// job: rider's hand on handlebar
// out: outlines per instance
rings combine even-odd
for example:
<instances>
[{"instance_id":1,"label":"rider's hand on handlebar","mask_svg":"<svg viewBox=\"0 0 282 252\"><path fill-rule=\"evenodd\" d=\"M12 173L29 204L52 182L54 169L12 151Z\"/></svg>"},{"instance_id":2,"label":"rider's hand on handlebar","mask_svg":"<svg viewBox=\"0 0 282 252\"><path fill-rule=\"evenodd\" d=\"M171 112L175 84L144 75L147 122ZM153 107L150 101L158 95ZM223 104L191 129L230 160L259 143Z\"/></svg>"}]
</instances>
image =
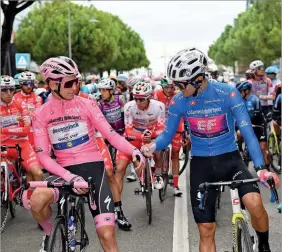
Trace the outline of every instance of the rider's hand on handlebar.
<instances>
[{"instance_id":1,"label":"rider's hand on handlebar","mask_svg":"<svg viewBox=\"0 0 282 252\"><path fill-rule=\"evenodd\" d=\"M277 174L270 172L266 169L262 169L264 170L259 170L257 173L257 174L259 178L261 183L267 187L269 190L270 188L270 187L267 182L267 180L271 178L271 176L274 180L276 189L278 188L280 183Z\"/></svg>"},{"instance_id":2,"label":"rider's hand on handlebar","mask_svg":"<svg viewBox=\"0 0 282 252\"><path fill-rule=\"evenodd\" d=\"M145 165L145 159L143 155L141 153L137 148L135 148L132 154L133 159L133 163L135 167L137 173L138 173L142 170L144 169Z\"/></svg>"},{"instance_id":3,"label":"rider's hand on handlebar","mask_svg":"<svg viewBox=\"0 0 282 252\"><path fill-rule=\"evenodd\" d=\"M145 130L142 135L142 142L146 144L150 143L152 140L152 135L151 131L147 130Z\"/></svg>"},{"instance_id":4,"label":"rider's hand on handlebar","mask_svg":"<svg viewBox=\"0 0 282 252\"><path fill-rule=\"evenodd\" d=\"M86 182L83 178L77 175L70 173L68 173L65 177L64 175L64 179L69 182ZM73 191L77 194L84 194L88 192L88 189L85 189L73 188Z\"/></svg>"}]
</instances>

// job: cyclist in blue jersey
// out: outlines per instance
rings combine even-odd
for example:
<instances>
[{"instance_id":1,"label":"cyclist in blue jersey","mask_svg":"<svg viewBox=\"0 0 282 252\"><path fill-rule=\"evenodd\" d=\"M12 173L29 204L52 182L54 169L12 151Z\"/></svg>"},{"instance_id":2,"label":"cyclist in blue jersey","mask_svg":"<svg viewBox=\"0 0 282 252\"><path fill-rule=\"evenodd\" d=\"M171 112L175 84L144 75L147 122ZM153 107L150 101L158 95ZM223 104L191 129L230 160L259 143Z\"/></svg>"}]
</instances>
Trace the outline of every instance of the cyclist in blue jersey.
<instances>
[{"instance_id":1,"label":"cyclist in blue jersey","mask_svg":"<svg viewBox=\"0 0 282 252\"><path fill-rule=\"evenodd\" d=\"M260 99L254 94L251 93L252 88L252 84L248 81L244 81L237 84L236 83L236 87L241 94L242 98L244 99L247 110L250 117L254 132L259 142L262 152L264 156L264 160L267 167L269 171L270 162L270 158L267 147L267 142L266 121L265 116L264 116L262 108Z\"/></svg>"},{"instance_id":2,"label":"cyclist in blue jersey","mask_svg":"<svg viewBox=\"0 0 282 252\"><path fill-rule=\"evenodd\" d=\"M181 118L184 117L189 127L192 147L191 152L192 157L190 165L190 192L192 208L195 220L198 225L200 236L199 252L216 252L214 235L216 230L215 211L216 191L210 191L206 209L204 212L199 210L200 193L198 189L200 184L204 182L226 181L252 178L251 174L245 166L239 153L235 138L235 119L246 142L255 165L255 169L260 180L263 184L271 175L274 179L276 186L279 187L279 179L277 175L268 171L265 167L262 153L259 144L252 128L251 122L243 100L237 89L223 83L209 82L205 77L208 61L207 57L199 50L195 48L190 48L181 51L171 59L168 65L167 75L182 91L173 98L169 107L168 117L164 131L156 138L154 142L143 146L142 149L145 154L150 154L157 150L162 150L170 143L177 129ZM269 227L268 216L263 204L258 185L256 183L242 185L239 190L239 195L251 216L252 224L258 236L259 242L259 251L270 251L268 240Z\"/></svg>"}]
</instances>

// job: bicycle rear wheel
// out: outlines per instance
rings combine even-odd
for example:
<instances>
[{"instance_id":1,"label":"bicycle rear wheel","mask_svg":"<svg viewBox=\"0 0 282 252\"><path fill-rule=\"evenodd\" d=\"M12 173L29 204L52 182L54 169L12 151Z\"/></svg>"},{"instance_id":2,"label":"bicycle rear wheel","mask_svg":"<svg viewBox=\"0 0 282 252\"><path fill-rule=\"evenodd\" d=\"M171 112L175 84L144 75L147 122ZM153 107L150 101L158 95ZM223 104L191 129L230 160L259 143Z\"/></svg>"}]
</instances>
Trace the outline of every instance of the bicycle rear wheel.
<instances>
[{"instance_id":1,"label":"bicycle rear wheel","mask_svg":"<svg viewBox=\"0 0 282 252\"><path fill-rule=\"evenodd\" d=\"M187 143L184 148L183 146L183 148L185 149L185 157L184 162L179 172L179 176L183 173L188 164L189 158L189 148ZM183 149L183 153L184 151Z\"/></svg>"},{"instance_id":2,"label":"bicycle rear wheel","mask_svg":"<svg viewBox=\"0 0 282 252\"><path fill-rule=\"evenodd\" d=\"M268 150L270 155L271 163L270 162L271 167L277 174L281 174L281 153L278 152L277 149L274 133L270 133L268 140Z\"/></svg>"},{"instance_id":3,"label":"bicycle rear wheel","mask_svg":"<svg viewBox=\"0 0 282 252\"><path fill-rule=\"evenodd\" d=\"M10 185L9 181L8 174L7 166L1 165L1 233L3 232L7 221L9 209L9 201Z\"/></svg>"},{"instance_id":4,"label":"bicycle rear wheel","mask_svg":"<svg viewBox=\"0 0 282 252\"><path fill-rule=\"evenodd\" d=\"M47 247L47 252L59 252L57 251L64 252L68 252L68 248L67 235L68 235L65 223L65 221L64 217L60 216L56 218L56 219L50 235Z\"/></svg>"},{"instance_id":5,"label":"bicycle rear wheel","mask_svg":"<svg viewBox=\"0 0 282 252\"><path fill-rule=\"evenodd\" d=\"M150 165L148 161L149 160L146 160L145 175L145 188L146 206L147 214L149 218L148 221L149 224L151 224L152 218L152 206L151 201L152 195L152 191L150 175Z\"/></svg>"},{"instance_id":6,"label":"bicycle rear wheel","mask_svg":"<svg viewBox=\"0 0 282 252\"><path fill-rule=\"evenodd\" d=\"M89 242L87 235L85 231L85 213L84 202L85 202L83 197L80 197L76 199L76 203L75 208L76 210L74 222L76 223L76 238L75 236L76 244L76 250L74 251L82 251L88 246Z\"/></svg>"},{"instance_id":7,"label":"bicycle rear wheel","mask_svg":"<svg viewBox=\"0 0 282 252\"><path fill-rule=\"evenodd\" d=\"M253 252L253 245L249 231L248 226L246 222L243 218L237 218L235 222L235 237L234 252Z\"/></svg>"}]
</instances>

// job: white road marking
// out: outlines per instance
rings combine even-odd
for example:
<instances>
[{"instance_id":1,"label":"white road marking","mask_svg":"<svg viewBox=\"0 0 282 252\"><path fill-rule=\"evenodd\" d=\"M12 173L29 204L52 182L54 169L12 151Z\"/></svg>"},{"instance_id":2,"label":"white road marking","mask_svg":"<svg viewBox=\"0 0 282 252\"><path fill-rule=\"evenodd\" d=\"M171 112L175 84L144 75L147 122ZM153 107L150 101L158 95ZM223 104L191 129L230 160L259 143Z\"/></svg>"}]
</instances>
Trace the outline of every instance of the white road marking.
<instances>
[{"instance_id":1,"label":"white road marking","mask_svg":"<svg viewBox=\"0 0 282 252\"><path fill-rule=\"evenodd\" d=\"M189 252L189 244L188 223L188 214L187 193L187 183L186 179L188 168L187 166L185 170L183 173L179 178L179 186L183 193L181 197L175 197L174 219L173 236L173 252ZM180 168L183 162L183 161L180 162Z\"/></svg>"}]
</instances>

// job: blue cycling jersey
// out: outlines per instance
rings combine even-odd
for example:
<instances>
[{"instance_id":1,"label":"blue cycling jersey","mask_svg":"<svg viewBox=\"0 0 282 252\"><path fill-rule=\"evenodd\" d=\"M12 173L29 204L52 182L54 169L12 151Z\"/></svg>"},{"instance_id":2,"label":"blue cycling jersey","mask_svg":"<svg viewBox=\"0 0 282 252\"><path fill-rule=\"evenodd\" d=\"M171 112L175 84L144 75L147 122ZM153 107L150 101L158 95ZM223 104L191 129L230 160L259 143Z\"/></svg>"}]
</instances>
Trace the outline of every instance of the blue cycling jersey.
<instances>
[{"instance_id":1,"label":"blue cycling jersey","mask_svg":"<svg viewBox=\"0 0 282 252\"><path fill-rule=\"evenodd\" d=\"M273 107L273 120L275 120L277 122L280 127L281 125L281 105L282 95L280 94L279 94L276 99L275 102L274 106Z\"/></svg>"},{"instance_id":2,"label":"blue cycling jersey","mask_svg":"<svg viewBox=\"0 0 282 252\"><path fill-rule=\"evenodd\" d=\"M235 119L249 149L249 152L256 167L264 164L264 161L260 146L254 133L250 119L244 102L238 90L230 86L223 83L208 82L207 88L197 96L185 97L180 93L173 98L169 107L168 118L164 131L156 139L156 150L162 150L170 143L177 129L179 122L182 117L186 120L189 128L192 146L191 153L194 156L214 156L233 151L238 150L238 148L235 137Z\"/></svg>"}]
</instances>

